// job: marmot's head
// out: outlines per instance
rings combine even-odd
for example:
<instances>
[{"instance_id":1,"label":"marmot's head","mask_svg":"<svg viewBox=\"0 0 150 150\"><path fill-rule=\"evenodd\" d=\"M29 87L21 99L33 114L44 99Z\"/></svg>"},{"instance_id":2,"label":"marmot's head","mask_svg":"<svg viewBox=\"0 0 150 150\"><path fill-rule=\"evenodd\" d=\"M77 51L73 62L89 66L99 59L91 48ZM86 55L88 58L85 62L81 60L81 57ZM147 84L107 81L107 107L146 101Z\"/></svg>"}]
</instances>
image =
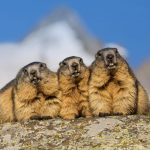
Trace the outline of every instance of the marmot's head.
<instances>
[{"instance_id":1,"label":"marmot's head","mask_svg":"<svg viewBox=\"0 0 150 150\"><path fill-rule=\"evenodd\" d=\"M33 62L29 64L22 68L18 74L17 77L18 80L31 83L35 85L39 83L42 79L43 78L43 74L45 74L45 72L48 72L48 69L45 63L39 62Z\"/></svg>"},{"instance_id":2,"label":"marmot's head","mask_svg":"<svg viewBox=\"0 0 150 150\"><path fill-rule=\"evenodd\" d=\"M74 56L70 57L69 57L65 59L61 62L60 62L59 66L60 65L58 72L61 74L65 75L66 76L70 76L70 77L75 79L76 78L80 77L83 72L85 71L86 67L84 63L82 58Z\"/></svg>"},{"instance_id":3,"label":"marmot's head","mask_svg":"<svg viewBox=\"0 0 150 150\"><path fill-rule=\"evenodd\" d=\"M102 66L103 64L105 68L109 70L115 70L117 68L118 62L118 61L121 57L117 49L115 48L106 48L99 50L96 55L96 61L102 64Z\"/></svg>"}]
</instances>

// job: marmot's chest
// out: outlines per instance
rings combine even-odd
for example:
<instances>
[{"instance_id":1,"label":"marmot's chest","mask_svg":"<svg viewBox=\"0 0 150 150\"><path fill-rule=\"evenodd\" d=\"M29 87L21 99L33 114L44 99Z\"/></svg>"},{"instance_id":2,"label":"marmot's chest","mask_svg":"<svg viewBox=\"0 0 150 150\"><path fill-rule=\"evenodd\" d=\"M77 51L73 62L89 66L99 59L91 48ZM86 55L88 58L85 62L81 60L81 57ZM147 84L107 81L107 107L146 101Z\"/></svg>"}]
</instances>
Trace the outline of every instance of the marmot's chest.
<instances>
[{"instance_id":1,"label":"marmot's chest","mask_svg":"<svg viewBox=\"0 0 150 150\"><path fill-rule=\"evenodd\" d=\"M81 94L82 94L80 90L76 87L77 88L73 88L71 94L70 92L73 102L73 103L78 104L79 104L81 100L80 101Z\"/></svg>"},{"instance_id":2,"label":"marmot's chest","mask_svg":"<svg viewBox=\"0 0 150 150\"><path fill-rule=\"evenodd\" d=\"M111 81L111 83L110 81L106 87L106 89L109 93L112 98L114 98L118 93L121 87L117 81Z\"/></svg>"}]
</instances>

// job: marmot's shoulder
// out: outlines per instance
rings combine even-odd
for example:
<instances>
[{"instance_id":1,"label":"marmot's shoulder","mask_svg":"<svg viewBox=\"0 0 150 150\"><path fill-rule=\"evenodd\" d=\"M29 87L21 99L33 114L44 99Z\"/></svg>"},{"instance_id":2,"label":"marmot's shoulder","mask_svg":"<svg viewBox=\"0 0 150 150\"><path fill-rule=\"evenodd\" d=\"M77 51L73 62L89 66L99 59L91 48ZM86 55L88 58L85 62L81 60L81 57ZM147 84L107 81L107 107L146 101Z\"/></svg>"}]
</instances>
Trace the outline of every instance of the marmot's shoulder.
<instances>
[{"instance_id":1,"label":"marmot's shoulder","mask_svg":"<svg viewBox=\"0 0 150 150\"><path fill-rule=\"evenodd\" d=\"M15 86L16 80L17 79L14 79L12 80L8 83L1 89L0 88L0 93L2 93L11 87Z\"/></svg>"}]
</instances>

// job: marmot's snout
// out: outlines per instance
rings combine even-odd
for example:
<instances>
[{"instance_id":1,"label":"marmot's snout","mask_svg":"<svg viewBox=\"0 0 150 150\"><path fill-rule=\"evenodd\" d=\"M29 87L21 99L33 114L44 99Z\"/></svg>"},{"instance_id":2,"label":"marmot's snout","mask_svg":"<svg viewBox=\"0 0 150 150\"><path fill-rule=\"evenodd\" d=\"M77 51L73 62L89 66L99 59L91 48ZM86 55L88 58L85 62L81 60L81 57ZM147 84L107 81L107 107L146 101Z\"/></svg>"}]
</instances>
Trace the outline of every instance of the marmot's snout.
<instances>
[{"instance_id":1,"label":"marmot's snout","mask_svg":"<svg viewBox=\"0 0 150 150\"><path fill-rule=\"evenodd\" d=\"M105 64L107 68L111 70L112 69L116 69L117 65L117 57L114 51L108 51L104 57Z\"/></svg>"},{"instance_id":2,"label":"marmot's snout","mask_svg":"<svg viewBox=\"0 0 150 150\"><path fill-rule=\"evenodd\" d=\"M30 75L30 79L31 83L36 84L38 84L41 80L41 78L38 72L38 70L31 70Z\"/></svg>"},{"instance_id":3,"label":"marmot's snout","mask_svg":"<svg viewBox=\"0 0 150 150\"><path fill-rule=\"evenodd\" d=\"M80 74L80 64L76 63L78 62L73 62L70 67L71 67L71 70L72 74L71 72L72 76L73 77L78 77Z\"/></svg>"}]
</instances>

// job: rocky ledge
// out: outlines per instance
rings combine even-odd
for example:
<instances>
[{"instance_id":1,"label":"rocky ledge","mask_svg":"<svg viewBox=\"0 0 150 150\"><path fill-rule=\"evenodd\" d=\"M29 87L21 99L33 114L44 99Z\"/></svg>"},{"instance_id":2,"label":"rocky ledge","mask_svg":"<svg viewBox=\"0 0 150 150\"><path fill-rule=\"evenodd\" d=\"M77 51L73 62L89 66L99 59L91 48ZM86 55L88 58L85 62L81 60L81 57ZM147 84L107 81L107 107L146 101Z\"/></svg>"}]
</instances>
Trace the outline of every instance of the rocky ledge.
<instances>
[{"instance_id":1,"label":"rocky ledge","mask_svg":"<svg viewBox=\"0 0 150 150\"><path fill-rule=\"evenodd\" d=\"M126 117L114 117L98 118L86 119L82 118L70 121L67 121L59 119L50 120L42 121L32 121L16 123L6 123L0 125L0 149L7 150L104 150L102 149L111 150L127 150L125 149L132 150L145 150L143 149L150 150L150 116L128 116Z\"/></svg>"}]
</instances>

